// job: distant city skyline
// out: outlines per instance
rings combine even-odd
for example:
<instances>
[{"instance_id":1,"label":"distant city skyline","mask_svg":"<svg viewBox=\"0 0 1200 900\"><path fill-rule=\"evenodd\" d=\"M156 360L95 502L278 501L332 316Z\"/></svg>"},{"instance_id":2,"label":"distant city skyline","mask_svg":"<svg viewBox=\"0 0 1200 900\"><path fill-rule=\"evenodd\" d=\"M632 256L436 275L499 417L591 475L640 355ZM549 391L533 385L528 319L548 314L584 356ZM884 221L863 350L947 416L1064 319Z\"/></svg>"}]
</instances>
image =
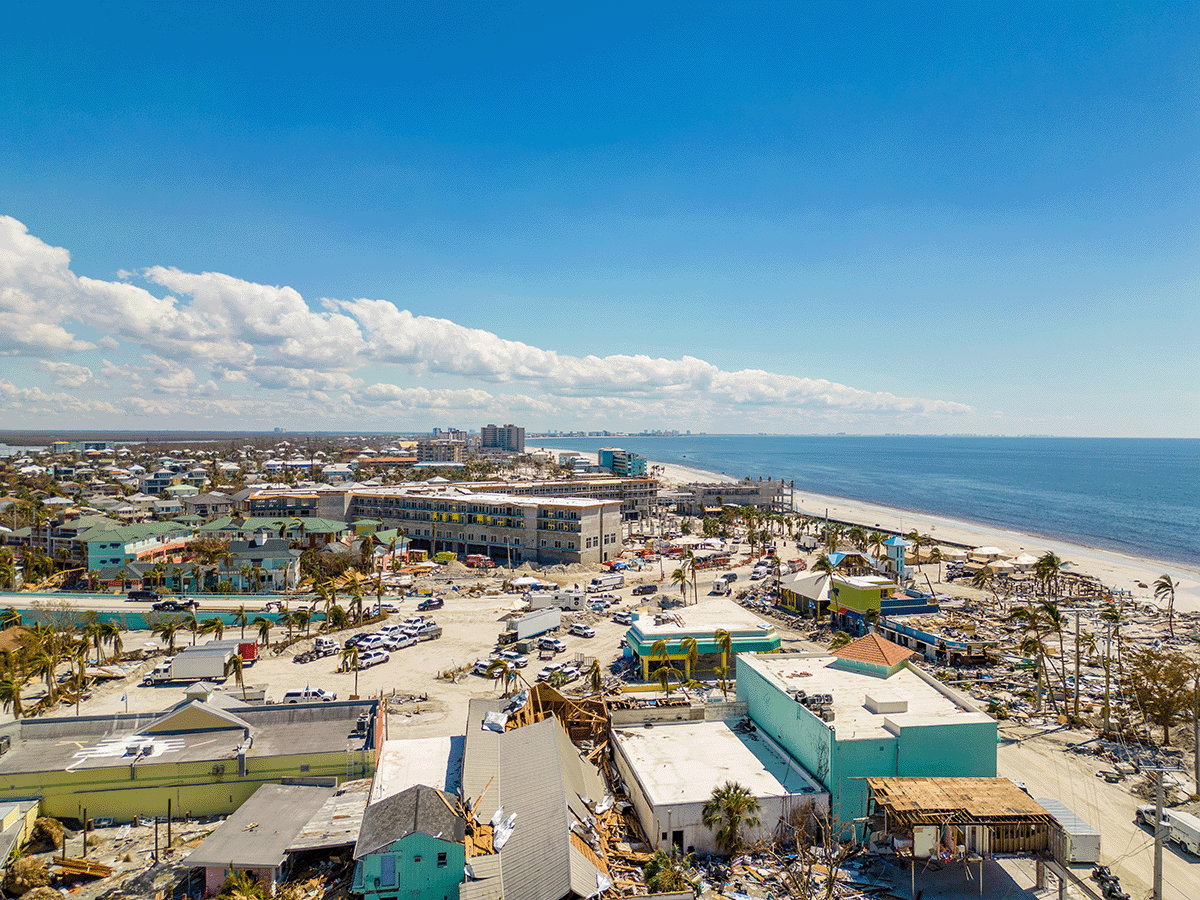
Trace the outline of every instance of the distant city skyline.
<instances>
[{"instance_id":1,"label":"distant city skyline","mask_svg":"<svg viewBox=\"0 0 1200 900\"><path fill-rule=\"evenodd\" d=\"M426 432L442 423L514 422L530 432L567 431L818 434L963 434L1200 437L1200 25L1195 5L904 3L831 4L463 4L354 7L138 4L25 6L9 9L0 49L0 428Z\"/></svg>"}]
</instances>

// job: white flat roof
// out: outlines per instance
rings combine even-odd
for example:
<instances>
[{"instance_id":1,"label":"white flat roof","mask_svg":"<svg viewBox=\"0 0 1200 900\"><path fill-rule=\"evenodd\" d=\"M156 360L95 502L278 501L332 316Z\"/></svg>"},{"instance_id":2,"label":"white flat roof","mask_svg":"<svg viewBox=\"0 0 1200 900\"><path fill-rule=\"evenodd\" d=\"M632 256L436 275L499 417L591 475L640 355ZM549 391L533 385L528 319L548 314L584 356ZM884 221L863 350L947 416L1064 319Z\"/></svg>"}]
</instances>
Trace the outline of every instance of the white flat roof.
<instances>
[{"instance_id":1,"label":"white flat roof","mask_svg":"<svg viewBox=\"0 0 1200 900\"><path fill-rule=\"evenodd\" d=\"M745 735L734 728L740 720L735 718L722 721L676 723L652 727L634 726L613 729L614 736L636 773L650 803L655 806L709 801L713 787L733 780L747 788L755 798L784 797L794 794L825 794L819 784L758 731Z\"/></svg>"},{"instance_id":2,"label":"white flat roof","mask_svg":"<svg viewBox=\"0 0 1200 900\"><path fill-rule=\"evenodd\" d=\"M671 639L699 633L709 640L717 629L729 630L733 635L745 634L766 635L774 631L773 625L765 621L738 604L723 598L706 598L698 605L673 608L667 612L682 621L681 625L672 620L656 625L653 615L641 618L632 624L646 639Z\"/></svg>"},{"instance_id":3,"label":"white flat roof","mask_svg":"<svg viewBox=\"0 0 1200 900\"><path fill-rule=\"evenodd\" d=\"M872 739L895 736L895 731L888 728L888 723L900 728L927 725L969 724L994 722L985 714L964 705L971 701L948 688L939 689L925 680L914 670L905 665L887 679L846 668L834 668L835 657L824 655L785 654L781 655L740 655L739 665L748 664L766 675L788 694L802 688L808 693L832 694L834 721L828 724L836 728L837 740ZM872 712L865 706L867 694L877 699L907 701L907 712Z\"/></svg>"},{"instance_id":4,"label":"white flat roof","mask_svg":"<svg viewBox=\"0 0 1200 900\"><path fill-rule=\"evenodd\" d=\"M368 806L416 785L423 785L450 793L457 793L461 779L464 739L461 735L418 739L394 739L383 742L371 787Z\"/></svg>"}]
</instances>

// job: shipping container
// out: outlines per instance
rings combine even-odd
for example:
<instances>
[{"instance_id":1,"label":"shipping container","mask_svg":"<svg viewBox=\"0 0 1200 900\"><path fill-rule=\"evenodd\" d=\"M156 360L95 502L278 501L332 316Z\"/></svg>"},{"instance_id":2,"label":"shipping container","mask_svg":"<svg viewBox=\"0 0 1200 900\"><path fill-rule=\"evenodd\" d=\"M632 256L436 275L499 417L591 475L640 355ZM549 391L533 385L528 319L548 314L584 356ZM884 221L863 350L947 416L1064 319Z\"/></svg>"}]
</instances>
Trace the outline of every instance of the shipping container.
<instances>
[{"instance_id":1,"label":"shipping container","mask_svg":"<svg viewBox=\"0 0 1200 900\"><path fill-rule=\"evenodd\" d=\"M1055 818L1061 829L1051 829L1051 848L1055 859L1062 864L1083 863L1099 863L1101 848L1101 833L1090 825L1059 801L1048 798L1034 798L1036 802Z\"/></svg>"}]
</instances>

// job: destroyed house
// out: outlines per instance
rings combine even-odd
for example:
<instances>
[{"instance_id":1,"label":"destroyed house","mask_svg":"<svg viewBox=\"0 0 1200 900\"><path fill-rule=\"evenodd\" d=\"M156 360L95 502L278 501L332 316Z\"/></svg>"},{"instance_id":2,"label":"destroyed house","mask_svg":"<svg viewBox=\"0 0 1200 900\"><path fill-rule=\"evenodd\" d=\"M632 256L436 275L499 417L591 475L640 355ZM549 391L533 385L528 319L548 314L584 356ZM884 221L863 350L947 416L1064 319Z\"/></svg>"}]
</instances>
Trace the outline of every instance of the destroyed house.
<instances>
[{"instance_id":1,"label":"destroyed house","mask_svg":"<svg viewBox=\"0 0 1200 900\"><path fill-rule=\"evenodd\" d=\"M494 848L498 853L504 897L519 900L553 900L594 895L611 884L608 868L600 852L600 839L591 823L610 803L597 769L582 759L557 717L498 732L484 726L487 713L503 715L506 701L479 699L470 702L464 757L463 792L480 823L496 822Z\"/></svg>"}]
</instances>

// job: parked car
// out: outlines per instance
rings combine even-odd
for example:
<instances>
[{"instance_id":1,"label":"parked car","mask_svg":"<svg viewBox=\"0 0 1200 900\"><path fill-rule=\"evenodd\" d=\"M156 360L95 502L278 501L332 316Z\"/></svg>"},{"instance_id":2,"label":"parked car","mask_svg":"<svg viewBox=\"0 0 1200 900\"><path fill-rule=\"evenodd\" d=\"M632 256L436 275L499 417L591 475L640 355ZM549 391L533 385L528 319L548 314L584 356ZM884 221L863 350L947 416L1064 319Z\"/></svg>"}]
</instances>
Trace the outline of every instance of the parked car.
<instances>
[{"instance_id":1,"label":"parked car","mask_svg":"<svg viewBox=\"0 0 1200 900\"><path fill-rule=\"evenodd\" d=\"M358 641L357 646L360 652L360 666L363 652L383 649L391 640L391 636L377 633L369 635Z\"/></svg>"},{"instance_id":2,"label":"parked car","mask_svg":"<svg viewBox=\"0 0 1200 900\"><path fill-rule=\"evenodd\" d=\"M129 600L140 601L155 601L159 600L159 593L149 590L133 590L128 592L127 597Z\"/></svg>"},{"instance_id":3,"label":"parked car","mask_svg":"<svg viewBox=\"0 0 1200 900\"><path fill-rule=\"evenodd\" d=\"M390 603L384 602L376 605L375 608L379 614L392 614L397 613L400 611L398 607Z\"/></svg>"},{"instance_id":4,"label":"parked car","mask_svg":"<svg viewBox=\"0 0 1200 900\"><path fill-rule=\"evenodd\" d=\"M528 659L516 651L506 650L498 654L499 658L507 661L517 668L523 668L528 666Z\"/></svg>"},{"instance_id":5,"label":"parked car","mask_svg":"<svg viewBox=\"0 0 1200 900\"><path fill-rule=\"evenodd\" d=\"M369 650L365 653L359 656L358 665L360 669L365 668L369 668L387 662L390 658L390 654L387 650L378 649L376 650Z\"/></svg>"},{"instance_id":6,"label":"parked car","mask_svg":"<svg viewBox=\"0 0 1200 900\"><path fill-rule=\"evenodd\" d=\"M488 660L479 660L475 662L471 670L473 674L486 677L488 668L491 666L494 661L492 658Z\"/></svg>"},{"instance_id":7,"label":"parked car","mask_svg":"<svg viewBox=\"0 0 1200 900\"><path fill-rule=\"evenodd\" d=\"M360 647L364 641L373 636L371 633L366 633L364 632L347 638L344 643L344 647L348 648L353 647Z\"/></svg>"},{"instance_id":8,"label":"parked car","mask_svg":"<svg viewBox=\"0 0 1200 900\"><path fill-rule=\"evenodd\" d=\"M332 701L336 700L336 693L327 692L320 688L311 688L290 690L286 692L281 702L285 704L316 701Z\"/></svg>"},{"instance_id":9,"label":"parked car","mask_svg":"<svg viewBox=\"0 0 1200 900\"><path fill-rule=\"evenodd\" d=\"M544 667L539 672L536 679L537 682L545 681L553 674L561 670L562 666L559 664L551 664Z\"/></svg>"},{"instance_id":10,"label":"parked car","mask_svg":"<svg viewBox=\"0 0 1200 900\"><path fill-rule=\"evenodd\" d=\"M441 637L443 632L441 627L433 622L427 622L415 631L406 632L418 641L434 640Z\"/></svg>"},{"instance_id":11,"label":"parked car","mask_svg":"<svg viewBox=\"0 0 1200 900\"><path fill-rule=\"evenodd\" d=\"M569 664L562 667L559 671L570 681L578 677L581 673L579 668L573 664Z\"/></svg>"},{"instance_id":12,"label":"parked car","mask_svg":"<svg viewBox=\"0 0 1200 900\"><path fill-rule=\"evenodd\" d=\"M443 599L434 597L436 598L430 598L422 602L416 607L418 611L423 611L444 608L444 603Z\"/></svg>"},{"instance_id":13,"label":"parked car","mask_svg":"<svg viewBox=\"0 0 1200 900\"><path fill-rule=\"evenodd\" d=\"M403 621L399 627L405 630L412 628L420 628L426 621L426 616L413 616Z\"/></svg>"},{"instance_id":14,"label":"parked car","mask_svg":"<svg viewBox=\"0 0 1200 900\"><path fill-rule=\"evenodd\" d=\"M589 638L595 637L595 631L589 626L579 623L571 623L568 628L570 634L582 637Z\"/></svg>"},{"instance_id":15,"label":"parked car","mask_svg":"<svg viewBox=\"0 0 1200 900\"><path fill-rule=\"evenodd\" d=\"M650 595L656 593L658 589L656 585L652 584L637 585L631 593L635 596L641 596Z\"/></svg>"},{"instance_id":16,"label":"parked car","mask_svg":"<svg viewBox=\"0 0 1200 900\"><path fill-rule=\"evenodd\" d=\"M418 638L410 634L404 634L394 639L392 649L402 649L416 644L418 639Z\"/></svg>"},{"instance_id":17,"label":"parked car","mask_svg":"<svg viewBox=\"0 0 1200 900\"><path fill-rule=\"evenodd\" d=\"M199 609L200 605L198 601L192 600L185 600L183 601L171 599L154 603L152 609L156 611L186 611L192 609Z\"/></svg>"},{"instance_id":18,"label":"parked car","mask_svg":"<svg viewBox=\"0 0 1200 900\"><path fill-rule=\"evenodd\" d=\"M612 621L618 624L625 625L632 625L633 620L632 616L629 612L617 612L612 617Z\"/></svg>"},{"instance_id":19,"label":"parked car","mask_svg":"<svg viewBox=\"0 0 1200 900\"><path fill-rule=\"evenodd\" d=\"M565 652L567 648L564 642L555 638L544 638L539 639L538 646L538 650L550 650L556 653Z\"/></svg>"}]
</instances>

